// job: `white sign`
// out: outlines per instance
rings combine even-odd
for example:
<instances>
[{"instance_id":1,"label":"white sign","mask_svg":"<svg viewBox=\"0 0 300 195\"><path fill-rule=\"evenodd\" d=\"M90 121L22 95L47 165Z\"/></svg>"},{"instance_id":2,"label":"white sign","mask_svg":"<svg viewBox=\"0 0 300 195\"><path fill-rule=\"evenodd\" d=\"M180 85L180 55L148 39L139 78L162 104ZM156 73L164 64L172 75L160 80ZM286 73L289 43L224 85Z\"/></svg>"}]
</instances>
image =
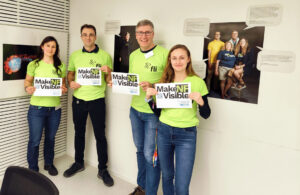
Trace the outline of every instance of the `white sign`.
<instances>
[{"instance_id":1,"label":"white sign","mask_svg":"<svg viewBox=\"0 0 300 195\"><path fill-rule=\"evenodd\" d=\"M78 68L77 71L77 77L76 82L80 84L81 85L101 85L101 72L100 68L96 67L90 67L88 68Z\"/></svg>"},{"instance_id":2,"label":"white sign","mask_svg":"<svg viewBox=\"0 0 300 195\"><path fill-rule=\"evenodd\" d=\"M257 66L258 69L262 71L271 72L290 73L294 72L296 63L295 64L296 58L296 54L290 51L283 51L267 50L263 50L258 53Z\"/></svg>"},{"instance_id":3,"label":"white sign","mask_svg":"<svg viewBox=\"0 0 300 195\"><path fill-rule=\"evenodd\" d=\"M62 89L61 91L62 83L62 78L49 78L35 77L34 79L34 83L35 91L33 95L36 96L61 96L62 94Z\"/></svg>"},{"instance_id":4,"label":"white sign","mask_svg":"<svg viewBox=\"0 0 300 195\"><path fill-rule=\"evenodd\" d=\"M140 93L139 81L139 77L138 74L124 73L113 72L111 73L112 77L112 92L115 93L119 93L133 95L139 95Z\"/></svg>"},{"instance_id":5,"label":"white sign","mask_svg":"<svg viewBox=\"0 0 300 195\"><path fill-rule=\"evenodd\" d=\"M206 65L205 61L207 61L207 59L200 61L193 61L193 68L196 73L196 75L197 73L199 77L203 79L206 77L206 69L207 65Z\"/></svg>"},{"instance_id":6,"label":"white sign","mask_svg":"<svg viewBox=\"0 0 300 195\"><path fill-rule=\"evenodd\" d=\"M118 20L109 20L111 21L106 21L105 24L105 34L119 34L120 32L120 21Z\"/></svg>"},{"instance_id":7,"label":"white sign","mask_svg":"<svg viewBox=\"0 0 300 195\"><path fill-rule=\"evenodd\" d=\"M258 26L274 26L280 24L282 16L283 8L280 4L271 4L269 5L262 5L252 6L248 8L246 23L248 27L246 29Z\"/></svg>"},{"instance_id":8,"label":"white sign","mask_svg":"<svg viewBox=\"0 0 300 195\"><path fill-rule=\"evenodd\" d=\"M190 98L188 96L191 92L191 84L189 83L164 83L162 84L155 84L155 87L157 91L156 100L157 108L192 108L192 102Z\"/></svg>"},{"instance_id":9,"label":"white sign","mask_svg":"<svg viewBox=\"0 0 300 195\"><path fill-rule=\"evenodd\" d=\"M187 36L202 36L209 39L207 36L209 33L210 22L209 18L187 18L189 19L185 19L184 24L184 35Z\"/></svg>"}]
</instances>

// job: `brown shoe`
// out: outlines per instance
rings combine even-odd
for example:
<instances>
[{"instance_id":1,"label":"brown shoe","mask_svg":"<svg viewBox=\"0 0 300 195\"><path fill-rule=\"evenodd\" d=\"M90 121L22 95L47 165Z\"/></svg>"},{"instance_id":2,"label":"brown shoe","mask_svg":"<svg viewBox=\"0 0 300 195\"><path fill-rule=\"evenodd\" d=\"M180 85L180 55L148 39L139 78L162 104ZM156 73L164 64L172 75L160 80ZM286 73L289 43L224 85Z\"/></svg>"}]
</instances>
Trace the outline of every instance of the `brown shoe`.
<instances>
[{"instance_id":1,"label":"brown shoe","mask_svg":"<svg viewBox=\"0 0 300 195\"><path fill-rule=\"evenodd\" d=\"M139 186L137 186L132 193L128 194L131 195L145 195L145 191Z\"/></svg>"}]
</instances>

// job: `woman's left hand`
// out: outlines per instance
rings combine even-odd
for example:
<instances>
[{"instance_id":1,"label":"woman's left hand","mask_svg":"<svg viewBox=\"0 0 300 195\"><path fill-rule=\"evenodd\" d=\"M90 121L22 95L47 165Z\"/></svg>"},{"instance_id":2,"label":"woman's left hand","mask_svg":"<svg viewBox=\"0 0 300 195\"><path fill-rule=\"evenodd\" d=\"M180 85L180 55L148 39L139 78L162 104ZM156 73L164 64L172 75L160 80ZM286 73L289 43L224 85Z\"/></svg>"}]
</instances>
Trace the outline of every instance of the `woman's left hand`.
<instances>
[{"instance_id":1,"label":"woman's left hand","mask_svg":"<svg viewBox=\"0 0 300 195\"><path fill-rule=\"evenodd\" d=\"M105 73L108 74L112 73L111 72L111 69L106 65L102 66L101 66L100 70Z\"/></svg>"},{"instance_id":2,"label":"woman's left hand","mask_svg":"<svg viewBox=\"0 0 300 195\"><path fill-rule=\"evenodd\" d=\"M61 87L62 91L62 95L63 94L67 93L68 89L64 86Z\"/></svg>"},{"instance_id":3,"label":"woman's left hand","mask_svg":"<svg viewBox=\"0 0 300 195\"><path fill-rule=\"evenodd\" d=\"M201 106L205 105L204 104L204 100L203 102L202 95L198 92L193 92L189 94L189 98L193 100L198 104Z\"/></svg>"}]
</instances>

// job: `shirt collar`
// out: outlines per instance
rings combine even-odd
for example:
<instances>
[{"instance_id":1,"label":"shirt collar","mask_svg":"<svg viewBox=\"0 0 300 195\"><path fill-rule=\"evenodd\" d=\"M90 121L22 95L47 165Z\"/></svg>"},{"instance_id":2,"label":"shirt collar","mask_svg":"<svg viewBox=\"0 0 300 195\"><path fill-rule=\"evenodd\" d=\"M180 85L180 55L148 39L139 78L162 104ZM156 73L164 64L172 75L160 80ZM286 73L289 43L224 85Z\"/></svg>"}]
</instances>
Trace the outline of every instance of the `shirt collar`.
<instances>
[{"instance_id":1,"label":"shirt collar","mask_svg":"<svg viewBox=\"0 0 300 195\"><path fill-rule=\"evenodd\" d=\"M95 49L91 51L87 51L83 46L82 52L89 53L98 53L99 49L98 45L96 43L95 45Z\"/></svg>"},{"instance_id":2,"label":"shirt collar","mask_svg":"<svg viewBox=\"0 0 300 195\"><path fill-rule=\"evenodd\" d=\"M147 53L155 49L157 45L154 46L154 47L146 51L142 51L141 49L139 50L143 53Z\"/></svg>"}]
</instances>

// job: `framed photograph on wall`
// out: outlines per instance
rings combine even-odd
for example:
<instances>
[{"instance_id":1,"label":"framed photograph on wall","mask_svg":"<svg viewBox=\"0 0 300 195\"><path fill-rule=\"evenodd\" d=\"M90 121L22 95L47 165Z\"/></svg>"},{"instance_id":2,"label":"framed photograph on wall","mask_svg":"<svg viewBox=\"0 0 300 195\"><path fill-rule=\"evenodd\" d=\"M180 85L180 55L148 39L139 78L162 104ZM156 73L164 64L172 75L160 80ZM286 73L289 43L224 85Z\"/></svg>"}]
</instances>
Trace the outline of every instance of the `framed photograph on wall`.
<instances>
[{"instance_id":1,"label":"framed photograph on wall","mask_svg":"<svg viewBox=\"0 0 300 195\"><path fill-rule=\"evenodd\" d=\"M37 58L39 47L40 46L27 45L5 44L2 45L3 51L3 81L17 80L24 79L25 79L26 75L27 65L32 61Z\"/></svg>"},{"instance_id":2,"label":"framed photograph on wall","mask_svg":"<svg viewBox=\"0 0 300 195\"><path fill-rule=\"evenodd\" d=\"M114 72L121 72L128 73L129 69L129 55L135 50L140 47L139 46L135 36L135 30L136 26L121 26L120 33L119 35L115 35L115 39L114 58Z\"/></svg>"},{"instance_id":3,"label":"framed photograph on wall","mask_svg":"<svg viewBox=\"0 0 300 195\"><path fill-rule=\"evenodd\" d=\"M209 90L209 97L218 98L228 100L257 104L258 100L260 76L260 72L257 68L257 55L260 50L256 47L263 47L265 27L256 27L248 29L245 29L247 26L245 22L231 22L227 23L211 23L208 37L211 39L204 39L203 59L207 59L206 77L205 80ZM234 66L230 71L226 71L223 76L226 78L221 78L223 73L218 70L218 74L216 76L215 67L218 56L221 51L226 50L225 46L226 42L230 42L232 46L232 50L231 52L235 59ZM234 72L237 68L243 68L238 75L238 71ZM220 56L219 67L223 59L226 60ZM209 59L208 49L212 51ZM222 93L222 88L227 92ZM222 79L224 83L223 87L221 83ZM223 42L223 46L219 43ZM212 50L216 50L213 54ZM208 69L211 65L211 70ZM219 39L217 43L216 39ZM207 62L210 61L210 65Z\"/></svg>"}]
</instances>

